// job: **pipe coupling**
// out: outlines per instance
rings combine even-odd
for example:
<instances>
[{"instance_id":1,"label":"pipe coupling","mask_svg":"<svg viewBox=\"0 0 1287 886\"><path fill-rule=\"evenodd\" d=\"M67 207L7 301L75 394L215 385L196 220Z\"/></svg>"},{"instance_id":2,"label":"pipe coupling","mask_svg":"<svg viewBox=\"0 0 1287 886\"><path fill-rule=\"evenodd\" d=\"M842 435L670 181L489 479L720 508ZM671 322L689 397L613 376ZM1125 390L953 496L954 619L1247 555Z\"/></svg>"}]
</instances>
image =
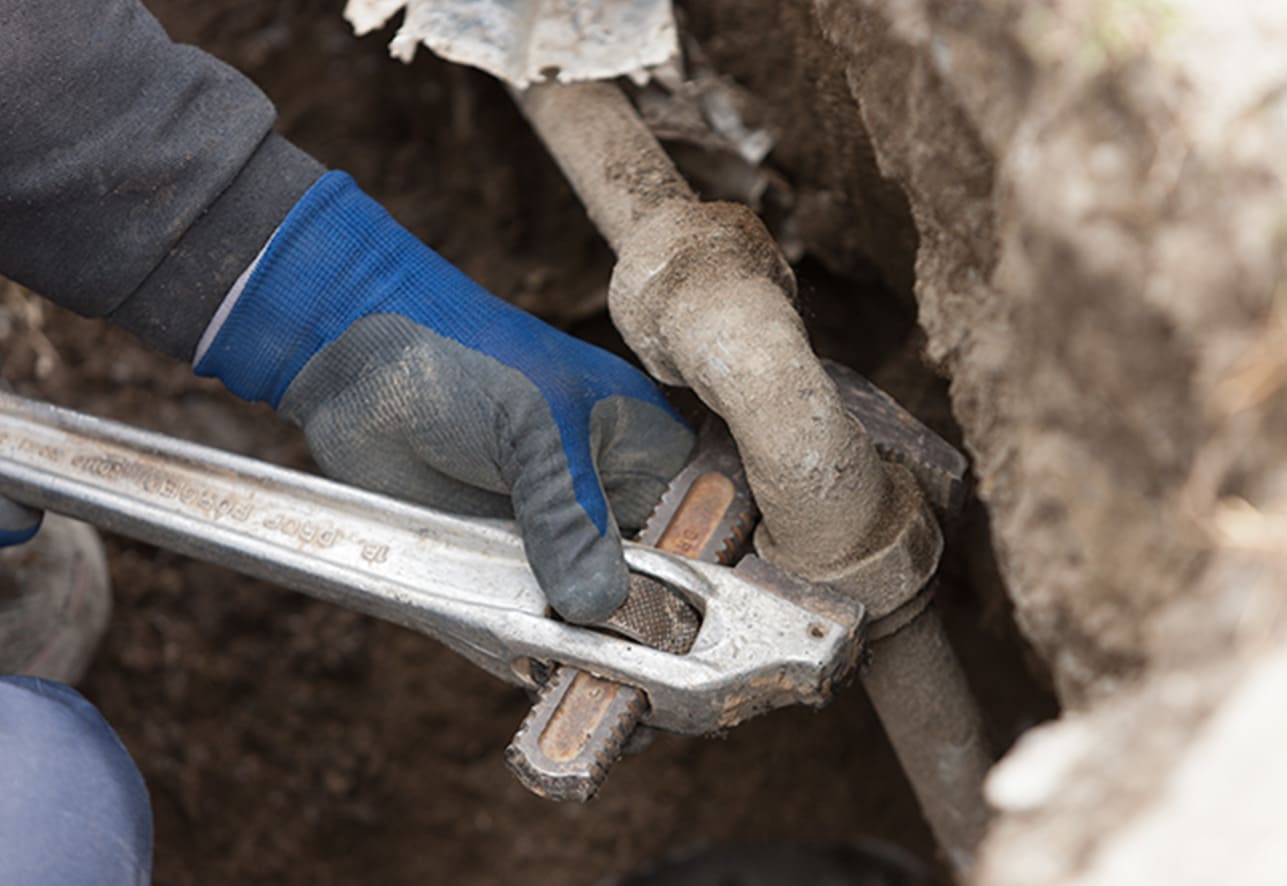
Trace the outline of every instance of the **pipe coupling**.
<instances>
[{"instance_id":1,"label":"pipe coupling","mask_svg":"<svg viewBox=\"0 0 1287 886\"><path fill-rule=\"evenodd\" d=\"M907 613L920 612L942 549L942 534L914 478L904 467L880 460L862 425L846 411L839 389L810 348L802 322L794 307L795 283L790 267L760 219L744 204L679 201L658 207L622 242L610 287L609 305L615 324L649 371L665 383L691 386L731 427L764 517L755 542L764 558L794 573L855 595L877 620L916 600Z\"/></svg>"}]
</instances>

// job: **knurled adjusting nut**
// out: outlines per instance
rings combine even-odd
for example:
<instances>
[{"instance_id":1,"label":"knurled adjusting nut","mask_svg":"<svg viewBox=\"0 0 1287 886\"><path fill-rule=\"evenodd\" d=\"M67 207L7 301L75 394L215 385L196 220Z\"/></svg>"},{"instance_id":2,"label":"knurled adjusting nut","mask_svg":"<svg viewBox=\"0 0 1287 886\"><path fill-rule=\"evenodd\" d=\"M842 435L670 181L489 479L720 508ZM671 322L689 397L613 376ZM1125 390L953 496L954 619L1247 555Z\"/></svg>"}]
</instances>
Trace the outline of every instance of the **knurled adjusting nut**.
<instances>
[{"instance_id":1,"label":"knurled adjusting nut","mask_svg":"<svg viewBox=\"0 0 1287 886\"><path fill-rule=\"evenodd\" d=\"M671 359L663 342L663 324L674 311L696 312L718 309L720 305L695 302L727 291L732 280L767 280L780 290L785 304L789 305L796 292L794 274L768 230L752 210L740 203L677 200L658 207L641 220L620 250L609 287L609 307L614 323L649 371L665 384L684 385L683 374Z\"/></svg>"},{"instance_id":2,"label":"knurled adjusting nut","mask_svg":"<svg viewBox=\"0 0 1287 886\"><path fill-rule=\"evenodd\" d=\"M840 593L854 596L864 605L869 620L867 634L869 641L879 640L898 631L923 612L932 599L932 582L943 548L943 537L940 527L913 476L902 466L889 462L882 462L890 481L890 493L885 502L885 512L875 523L877 530L850 559L829 567L807 562L795 566L786 552L778 550L763 523L755 534L755 546L761 556L816 583L825 584Z\"/></svg>"}]
</instances>

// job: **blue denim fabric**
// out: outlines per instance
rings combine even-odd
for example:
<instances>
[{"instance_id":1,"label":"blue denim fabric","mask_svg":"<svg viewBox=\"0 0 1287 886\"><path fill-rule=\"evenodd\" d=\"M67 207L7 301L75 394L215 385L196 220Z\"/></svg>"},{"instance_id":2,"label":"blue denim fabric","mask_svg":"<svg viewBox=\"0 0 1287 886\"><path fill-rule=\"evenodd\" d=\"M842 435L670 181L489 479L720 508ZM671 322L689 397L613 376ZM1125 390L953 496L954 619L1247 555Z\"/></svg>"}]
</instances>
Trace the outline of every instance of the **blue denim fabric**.
<instances>
[{"instance_id":1,"label":"blue denim fabric","mask_svg":"<svg viewBox=\"0 0 1287 886\"><path fill-rule=\"evenodd\" d=\"M118 737L93 705L67 685L31 677L0 677L0 884L7 886L141 886L151 881L152 819L147 791L140 774Z\"/></svg>"}]
</instances>

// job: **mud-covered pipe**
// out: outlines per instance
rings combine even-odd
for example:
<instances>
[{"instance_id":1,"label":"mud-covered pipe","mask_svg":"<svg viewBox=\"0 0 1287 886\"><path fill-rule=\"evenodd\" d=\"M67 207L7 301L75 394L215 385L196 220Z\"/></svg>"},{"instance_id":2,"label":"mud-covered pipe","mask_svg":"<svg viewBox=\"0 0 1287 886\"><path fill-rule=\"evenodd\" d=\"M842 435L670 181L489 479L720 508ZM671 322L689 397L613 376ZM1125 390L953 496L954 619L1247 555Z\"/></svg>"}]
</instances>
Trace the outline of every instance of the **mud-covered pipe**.
<instances>
[{"instance_id":1,"label":"mud-covered pipe","mask_svg":"<svg viewBox=\"0 0 1287 886\"><path fill-rule=\"evenodd\" d=\"M755 540L760 554L788 570L856 594L884 632L873 653L882 659L864 679L870 696L916 791L926 818L958 875L966 876L985 820L981 785L989 760L977 707L933 612L922 612L942 544L940 531L911 475L898 466L882 463L863 427L847 414L836 386L813 353L794 305L795 279L774 240L753 212L738 203L700 203L621 91L610 83L536 85L515 97L617 255L608 301L614 324L648 369L662 382L689 386L730 426L763 518Z\"/></svg>"},{"instance_id":2,"label":"mud-covered pipe","mask_svg":"<svg viewBox=\"0 0 1287 886\"><path fill-rule=\"evenodd\" d=\"M665 204L695 202L695 194L621 90L611 83L539 84L511 93L582 200L594 224L618 255L633 236L638 223Z\"/></svg>"}]
</instances>

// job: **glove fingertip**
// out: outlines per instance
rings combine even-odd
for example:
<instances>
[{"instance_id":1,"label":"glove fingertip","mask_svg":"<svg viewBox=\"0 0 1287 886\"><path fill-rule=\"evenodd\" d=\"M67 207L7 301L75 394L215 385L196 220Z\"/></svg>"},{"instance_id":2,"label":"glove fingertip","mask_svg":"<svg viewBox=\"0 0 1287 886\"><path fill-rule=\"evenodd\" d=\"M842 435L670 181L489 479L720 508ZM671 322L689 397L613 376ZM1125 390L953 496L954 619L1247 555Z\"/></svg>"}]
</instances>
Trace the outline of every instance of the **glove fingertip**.
<instances>
[{"instance_id":1,"label":"glove fingertip","mask_svg":"<svg viewBox=\"0 0 1287 886\"><path fill-rule=\"evenodd\" d=\"M541 582L550 604L560 616L569 622L587 624L599 622L605 619L623 603L628 593L629 574L618 543L614 537L602 538L588 551L562 576L552 576Z\"/></svg>"},{"instance_id":2,"label":"glove fingertip","mask_svg":"<svg viewBox=\"0 0 1287 886\"><path fill-rule=\"evenodd\" d=\"M43 520L38 520L34 525L19 529L0 529L0 548L22 544L32 539L40 529Z\"/></svg>"},{"instance_id":3,"label":"glove fingertip","mask_svg":"<svg viewBox=\"0 0 1287 886\"><path fill-rule=\"evenodd\" d=\"M21 504L5 497L0 497L0 547L14 546L27 542L37 534L43 522L44 512Z\"/></svg>"}]
</instances>

